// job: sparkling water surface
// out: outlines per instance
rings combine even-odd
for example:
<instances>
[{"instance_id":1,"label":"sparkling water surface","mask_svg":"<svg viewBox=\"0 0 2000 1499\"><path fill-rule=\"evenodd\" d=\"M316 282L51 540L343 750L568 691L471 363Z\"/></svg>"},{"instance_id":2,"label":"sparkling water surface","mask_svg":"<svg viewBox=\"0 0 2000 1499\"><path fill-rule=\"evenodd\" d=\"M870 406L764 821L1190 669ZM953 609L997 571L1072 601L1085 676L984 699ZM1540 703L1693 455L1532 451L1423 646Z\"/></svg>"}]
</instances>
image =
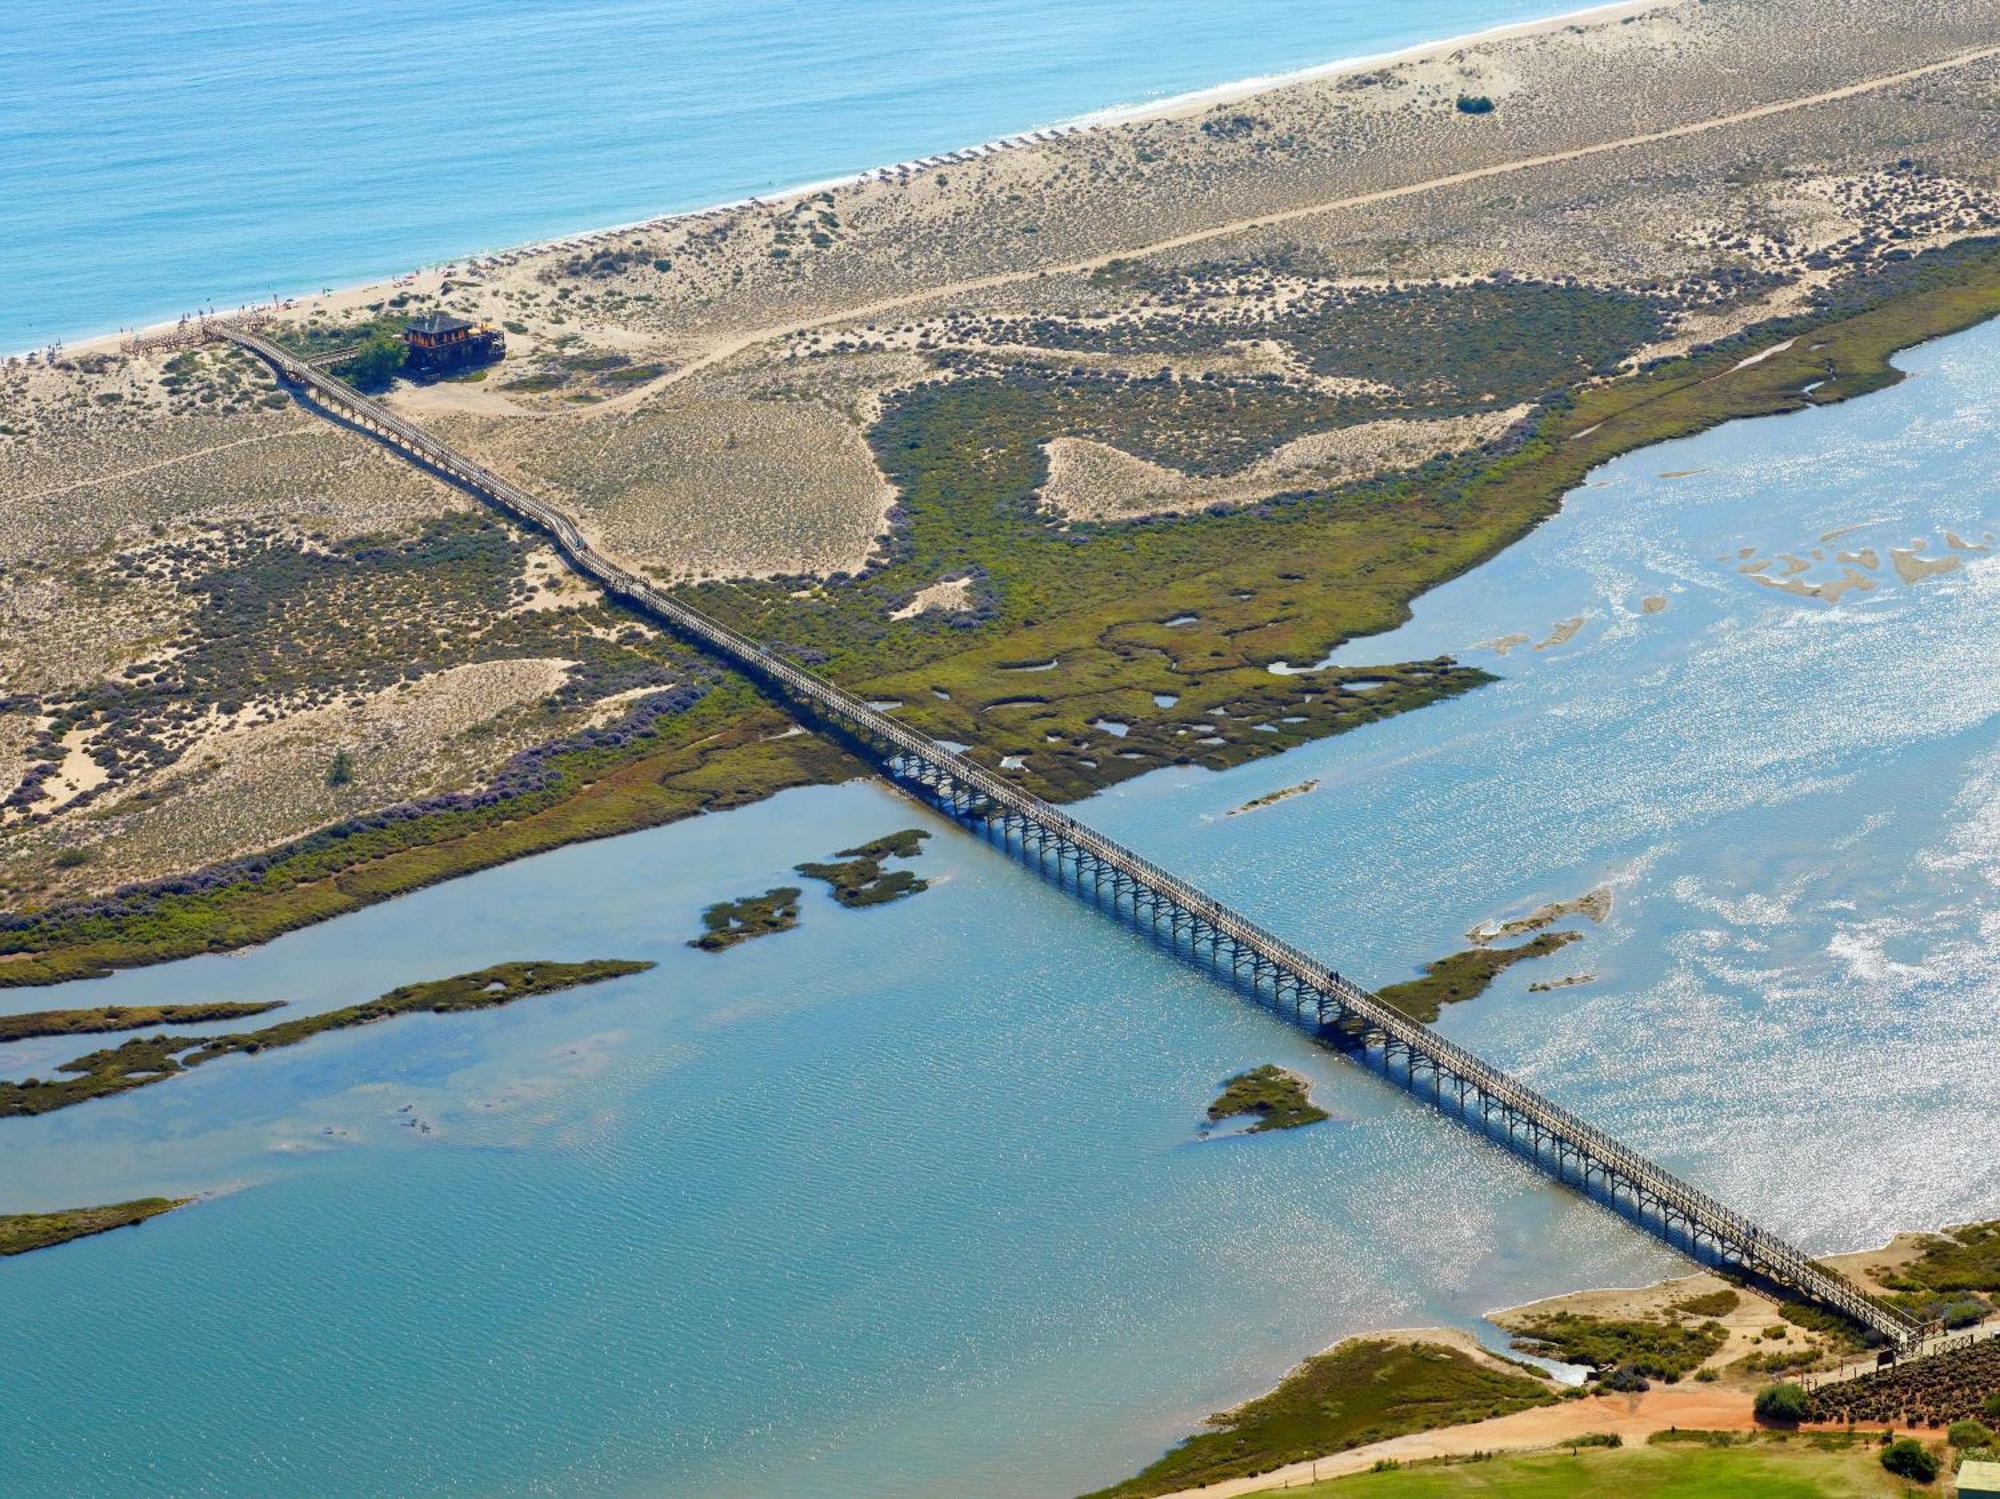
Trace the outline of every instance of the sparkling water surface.
<instances>
[{"instance_id":1,"label":"sparkling water surface","mask_svg":"<svg viewBox=\"0 0 2000 1499\"><path fill-rule=\"evenodd\" d=\"M251 5L243 0L63 0L5 7L0 44L0 353L175 317L211 302L220 307L354 283L467 254L742 198L977 143L1102 110L1580 8L1549 0L1088 0L446 0Z\"/></svg>"},{"instance_id":2,"label":"sparkling water surface","mask_svg":"<svg viewBox=\"0 0 2000 1499\"><path fill-rule=\"evenodd\" d=\"M1354 1329L1480 1320L1498 1304L1673 1272L1674 1256L880 786L857 782L532 859L371 909L249 951L0 999L7 1008L245 996L323 1007L507 958L654 957L652 973L474 1016L411 1018L215 1065L125 1097L1 1127L0 1201L24 1209L204 1190L222 1195L147 1226L0 1264L0 1341L0 1408L8 1412L4 1489L82 1494L1060 1495L1122 1476L1207 1412L1266 1387L1295 1359ZM1816 1252L2000 1210L2000 648L2000 558L1964 550L1957 571L1905 585L1887 549L2000 532L1992 456L2000 447L2000 326L1906 354L1912 380L1848 405L1729 426L1607 465L1516 548L1423 599L1403 630L1341 651L1352 662L1460 652L1504 677L1475 694L1223 774L1166 770L1092 799L1089 819L1374 983L1455 948L1473 923L1610 885L1609 923L1445 1015L1443 1029ZM809 892L801 928L715 957L683 946L707 902L786 881L790 864L914 822L932 829L921 896L858 913ZM1201 1113L1222 1077L1271 1059L1306 1073L1334 1122L1276 1136L1200 1139ZM1739 549L1817 580L1856 547L1877 547L1879 588L1829 605L1756 584ZM9 1048L12 1076L49 1068L74 1042ZM1313 777L1319 790L1237 818L1228 809ZM1528 983L1586 971L1593 984L1537 994ZM1559 622L1582 616L1573 640L1537 651Z\"/></svg>"}]
</instances>

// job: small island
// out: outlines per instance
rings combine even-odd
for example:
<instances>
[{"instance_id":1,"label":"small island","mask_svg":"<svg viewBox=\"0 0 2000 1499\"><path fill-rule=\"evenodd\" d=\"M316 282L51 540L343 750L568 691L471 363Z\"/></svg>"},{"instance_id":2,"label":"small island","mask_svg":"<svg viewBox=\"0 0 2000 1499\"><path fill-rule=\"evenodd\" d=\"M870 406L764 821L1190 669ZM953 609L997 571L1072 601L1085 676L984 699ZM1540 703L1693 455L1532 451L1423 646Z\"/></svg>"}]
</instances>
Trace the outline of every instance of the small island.
<instances>
[{"instance_id":1,"label":"small island","mask_svg":"<svg viewBox=\"0 0 2000 1499\"><path fill-rule=\"evenodd\" d=\"M160 1035L141 1037L77 1058L56 1068L61 1077L0 1083L0 1118L33 1116L150 1085L228 1054L252 1054L298 1044L320 1033L366 1025L406 1013L446 1014L496 1007L524 998L645 971L654 966L651 962L596 960L582 963L512 962L449 978L403 986L365 1003L308 1015L253 1031L212 1036Z\"/></svg>"},{"instance_id":2,"label":"small island","mask_svg":"<svg viewBox=\"0 0 2000 1499\"><path fill-rule=\"evenodd\" d=\"M1420 978L1390 985L1376 991L1376 997L1411 1018L1427 1024L1436 1020L1445 1005L1472 999L1483 993L1500 973L1517 962L1546 956L1581 938L1576 932L1545 932L1515 947L1474 947L1424 965Z\"/></svg>"},{"instance_id":3,"label":"small island","mask_svg":"<svg viewBox=\"0 0 2000 1499\"><path fill-rule=\"evenodd\" d=\"M1567 975L1558 979L1532 982L1528 987L1530 993L1545 993L1588 984L1594 982L1596 977L1594 973L1585 972Z\"/></svg>"},{"instance_id":4,"label":"small island","mask_svg":"<svg viewBox=\"0 0 2000 1499\"><path fill-rule=\"evenodd\" d=\"M1494 942L1541 930L1569 916L1582 916L1600 925L1608 919L1612 909L1612 891L1607 887L1600 887L1573 899L1546 903L1526 916L1505 921L1485 921L1466 933L1467 940L1476 946L1486 946Z\"/></svg>"},{"instance_id":5,"label":"small island","mask_svg":"<svg viewBox=\"0 0 2000 1499\"><path fill-rule=\"evenodd\" d=\"M1309 794L1317 789L1320 783L1316 778L1266 794L1231 810L1226 816L1235 816L1265 808L1296 797Z\"/></svg>"},{"instance_id":6,"label":"small island","mask_svg":"<svg viewBox=\"0 0 2000 1499\"><path fill-rule=\"evenodd\" d=\"M890 858L909 859L921 854L921 843L931 835L920 829L904 829L855 848L840 850L835 856L840 862L803 863L794 867L801 874L827 883L835 900L844 907L855 908L883 904L926 890L929 883L908 870L884 871L883 861Z\"/></svg>"},{"instance_id":7,"label":"small island","mask_svg":"<svg viewBox=\"0 0 2000 1499\"><path fill-rule=\"evenodd\" d=\"M0 1257L25 1253L120 1228L133 1226L187 1204L194 1199L151 1197L110 1205L45 1213L0 1215Z\"/></svg>"},{"instance_id":8,"label":"small island","mask_svg":"<svg viewBox=\"0 0 2000 1499\"><path fill-rule=\"evenodd\" d=\"M162 1025L210 1023L251 1017L281 1007L281 1001L245 1003L229 1002L103 1007L29 1012L0 1016L0 1043L54 1036L113 1032Z\"/></svg>"},{"instance_id":9,"label":"small island","mask_svg":"<svg viewBox=\"0 0 2000 1499\"><path fill-rule=\"evenodd\" d=\"M705 930L701 936L690 940L688 945L705 951L719 953L747 940L789 930L798 925L800 888L787 886L772 888L760 895L719 902L706 909L702 918Z\"/></svg>"},{"instance_id":10,"label":"small island","mask_svg":"<svg viewBox=\"0 0 2000 1499\"><path fill-rule=\"evenodd\" d=\"M1246 1133L1295 1128L1327 1120L1331 1116L1311 1103L1306 1082L1296 1075L1273 1064L1266 1064L1229 1078L1220 1095L1206 1112L1211 1123L1238 1116L1255 1115L1257 1120Z\"/></svg>"}]
</instances>

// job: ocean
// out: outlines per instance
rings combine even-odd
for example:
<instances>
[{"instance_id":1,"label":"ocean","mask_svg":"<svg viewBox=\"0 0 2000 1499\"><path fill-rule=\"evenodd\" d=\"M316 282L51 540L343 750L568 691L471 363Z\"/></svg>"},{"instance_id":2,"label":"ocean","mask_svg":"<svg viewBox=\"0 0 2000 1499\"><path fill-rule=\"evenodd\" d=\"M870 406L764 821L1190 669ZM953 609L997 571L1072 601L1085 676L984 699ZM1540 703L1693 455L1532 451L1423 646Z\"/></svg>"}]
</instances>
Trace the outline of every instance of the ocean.
<instances>
[{"instance_id":1,"label":"ocean","mask_svg":"<svg viewBox=\"0 0 2000 1499\"><path fill-rule=\"evenodd\" d=\"M10 7L0 35L0 351L16 351L262 299L366 281L489 249L740 199L1111 109L1573 9L1557 0L1087 0L457 0L250 4L242 0L68 0Z\"/></svg>"}]
</instances>

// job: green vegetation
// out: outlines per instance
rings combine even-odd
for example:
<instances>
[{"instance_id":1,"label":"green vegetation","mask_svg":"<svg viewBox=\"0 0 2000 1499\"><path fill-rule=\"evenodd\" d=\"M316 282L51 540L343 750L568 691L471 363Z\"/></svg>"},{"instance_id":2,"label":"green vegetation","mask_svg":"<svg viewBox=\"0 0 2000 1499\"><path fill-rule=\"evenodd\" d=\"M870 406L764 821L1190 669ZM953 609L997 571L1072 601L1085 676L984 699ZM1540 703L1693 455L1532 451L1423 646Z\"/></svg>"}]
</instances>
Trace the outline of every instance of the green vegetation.
<instances>
[{"instance_id":1,"label":"green vegetation","mask_svg":"<svg viewBox=\"0 0 2000 1499\"><path fill-rule=\"evenodd\" d=\"M1285 1499L1556 1499L1756 1499L1884 1499L1904 1493L1903 1486L1880 1472L1873 1449L1839 1440L1796 1440L1715 1446L1678 1444L1521 1454L1485 1455L1475 1459L1394 1467L1285 1491Z\"/></svg>"},{"instance_id":2,"label":"green vegetation","mask_svg":"<svg viewBox=\"0 0 2000 1499\"><path fill-rule=\"evenodd\" d=\"M42 1037L113 1032L160 1025L206 1023L239 1019L264 1013L281 1006L281 1001L244 1003L228 1002L104 1007L27 1012L0 1016L0 1043Z\"/></svg>"},{"instance_id":3,"label":"green vegetation","mask_svg":"<svg viewBox=\"0 0 2000 1499\"><path fill-rule=\"evenodd\" d=\"M1265 1472L1283 1465L1412 1432L1465 1423L1553 1402L1557 1398L1540 1378L1497 1370L1460 1351L1437 1344L1353 1340L1303 1363L1273 1392L1208 1420L1210 1429L1185 1440L1137 1476L1094 1494L1090 1499L1138 1499Z\"/></svg>"},{"instance_id":4,"label":"green vegetation","mask_svg":"<svg viewBox=\"0 0 2000 1499\"><path fill-rule=\"evenodd\" d=\"M1948 1302L1941 1307L1938 1316L1947 1329L1956 1330L1976 1325L1984 1320L1993 1308L1979 1297L1974 1296Z\"/></svg>"},{"instance_id":5,"label":"green vegetation","mask_svg":"<svg viewBox=\"0 0 2000 1499\"><path fill-rule=\"evenodd\" d=\"M817 736L774 737L788 722L739 679L706 694L687 711L653 721L627 744L579 747L545 758L548 783L510 794L401 817L383 817L258 858L256 871L214 887L162 893L130 908L96 906L0 930L0 954L21 954L0 965L0 986L44 984L243 946L456 876L574 842L619 834L758 800L790 786L846 779L860 768L842 749Z\"/></svg>"},{"instance_id":6,"label":"green vegetation","mask_svg":"<svg viewBox=\"0 0 2000 1499\"><path fill-rule=\"evenodd\" d=\"M1995 1440L1994 1432L1981 1421L1974 1419L1965 1419L1951 1423L1946 1434L1951 1445L1962 1450L1991 1448Z\"/></svg>"},{"instance_id":7,"label":"green vegetation","mask_svg":"<svg viewBox=\"0 0 2000 1499\"><path fill-rule=\"evenodd\" d=\"M1825 1385L1811 1392L1813 1421L1830 1423L1873 1422L1940 1427L1981 1416L2000 1417L2000 1402L1995 1402L1995 1392L2000 1390L2000 1339L1983 1339L1966 1345L1868 1372L1858 1378Z\"/></svg>"},{"instance_id":8,"label":"green vegetation","mask_svg":"<svg viewBox=\"0 0 2000 1499\"><path fill-rule=\"evenodd\" d=\"M1706 1318L1719 1318L1735 1311L1740 1304L1741 1298L1735 1290L1725 1288L1717 1291L1691 1297L1675 1303L1670 1307L1670 1311L1685 1315Z\"/></svg>"},{"instance_id":9,"label":"green vegetation","mask_svg":"<svg viewBox=\"0 0 2000 1499\"><path fill-rule=\"evenodd\" d=\"M352 756L345 748L335 752L327 777L328 785L336 788L351 784L354 779L354 770Z\"/></svg>"},{"instance_id":10,"label":"green vegetation","mask_svg":"<svg viewBox=\"0 0 2000 1499\"><path fill-rule=\"evenodd\" d=\"M715 903L703 913L704 934L687 944L706 951L719 953L744 941L792 929L798 924L800 888L795 887L775 887L759 895Z\"/></svg>"},{"instance_id":11,"label":"green vegetation","mask_svg":"<svg viewBox=\"0 0 2000 1499\"><path fill-rule=\"evenodd\" d=\"M1940 1469L1937 1455L1914 1438L1904 1437L1893 1441L1883 1448L1880 1455L1881 1466L1890 1473L1927 1484L1935 1480Z\"/></svg>"},{"instance_id":12,"label":"green vegetation","mask_svg":"<svg viewBox=\"0 0 2000 1499\"><path fill-rule=\"evenodd\" d=\"M1211 1122L1246 1115L1259 1116L1250 1133L1299 1127L1329 1119L1329 1115L1311 1103L1306 1082L1296 1075L1273 1064L1265 1064L1230 1078L1215 1102L1208 1107L1207 1116Z\"/></svg>"},{"instance_id":13,"label":"green vegetation","mask_svg":"<svg viewBox=\"0 0 2000 1499\"><path fill-rule=\"evenodd\" d=\"M1588 1366L1609 1377L1622 1375L1626 1380L1659 1378L1673 1383L1720 1349L1727 1340L1727 1330L1713 1320L1692 1326L1629 1320L1604 1319L1567 1312L1528 1319L1517 1332L1517 1342L1530 1352L1562 1362Z\"/></svg>"},{"instance_id":14,"label":"green vegetation","mask_svg":"<svg viewBox=\"0 0 2000 1499\"><path fill-rule=\"evenodd\" d=\"M836 901L845 907L856 908L887 903L928 889L928 883L908 870L884 871L882 861L892 857L906 859L917 857L929 832L908 828L855 848L840 850L836 857L843 862L803 863L795 866L798 873L827 882Z\"/></svg>"},{"instance_id":15,"label":"green vegetation","mask_svg":"<svg viewBox=\"0 0 2000 1499\"><path fill-rule=\"evenodd\" d=\"M298 1044L316 1035L413 1013L455 1013L504 1005L525 998L644 971L653 964L619 960L596 960L582 963L524 962L506 963L451 978L403 986L369 1002L288 1020L256 1031L207 1037L160 1035L137 1038L61 1065L58 1071L69 1076L48 1080L29 1078L19 1083L0 1081L0 1118L37 1115L153 1084L217 1058L237 1053L253 1054Z\"/></svg>"},{"instance_id":16,"label":"green vegetation","mask_svg":"<svg viewBox=\"0 0 2000 1499\"><path fill-rule=\"evenodd\" d=\"M16 1255L139 1223L177 1208L192 1200L151 1197L117 1204L47 1213L0 1215L0 1256Z\"/></svg>"},{"instance_id":17,"label":"green vegetation","mask_svg":"<svg viewBox=\"0 0 2000 1499\"><path fill-rule=\"evenodd\" d=\"M1631 376L1552 396L1524 441L1335 490L1301 492L1222 514L1062 528L1038 507L1045 437L1069 427L1202 471L1217 471L1359 414L1312 394L1229 382L1121 381L1071 394L1066 381L1018 372L920 384L892 404L869 436L904 512L886 565L795 599L793 581L688 585L682 596L871 697L899 699L913 728L973 745L981 761L1024 755L1021 782L1062 800L1172 762L1224 767L1434 702L1491 679L1448 661L1272 676L1270 661L1316 661L1332 644L1400 624L1414 596L1488 559L1551 513L1565 493L1608 458L1738 418L1829 403L1893 383L1893 351L1980 322L2000 309L2000 250L1973 242L1872 270L1837 288L1829 305ZM117 909L24 911L0 927L0 985L37 984L248 944L430 883L569 842L631 830L854 772L853 760L814 735L768 741L786 723L749 684L724 673L702 701L628 743L556 756L551 783L483 805L417 816L260 857L241 877ZM1330 334L1292 333L1312 358L1378 372L1446 411L1487 373L1462 337L1491 342L1512 389L1550 391L1627 349L1659 311L1641 298L1600 301L1491 284L1475 299L1415 299L1326 313ZM412 557L396 608L316 612L324 586L393 559L395 543L364 562L296 564L302 584L261 618L301 622L290 637L249 629L225 610L203 623L203 637L221 643L167 662L156 703L198 717L231 699L232 641L295 640L312 690L332 690L352 657L383 671L458 663L486 633L407 595L450 571ZM532 655L601 661L621 649L555 611L505 617L480 586L459 589L472 616L533 641ZM960 574L977 577L975 614L889 618L918 587ZM291 648L260 653L259 668L282 682ZM135 721L135 766L150 769L147 724ZM1736 361L1790 336L1798 342L1740 370ZM1053 658L1063 669L1030 676L1007 668ZM1190 347L1185 330L1159 329L1162 347ZM665 644L646 648L656 662L691 660ZM1122 739L1092 728L1106 718L1130 726ZM428 624L423 640L398 638L403 623ZM206 379L206 354L175 379ZM1214 338L1256 336L1233 323ZM340 347L355 328L326 333Z\"/></svg>"},{"instance_id":18,"label":"green vegetation","mask_svg":"<svg viewBox=\"0 0 2000 1499\"><path fill-rule=\"evenodd\" d=\"M1482 95L1469 95L1460 93L1456 98L1455 105L1459 112L1470 115L1481 115L1493 112L1495 105L1490 97Z\"/></svg>"},{"instance_id":19,"label":"green vegetation","mask_svg":"<svg viewBox=\"0 0 2000 1499\"><path fill-rule=\"evenodd\" d=\"M1818 1335L1837 1348L1858 1351L1870 1345L1868 1329L1839 1312L1810 1303L1787 1302L1780 1304L1779 1313L1786 1322Z\"/></svg>"},{"instance_id":20,"label":"green vegetation","mask_svg":"<svg viewBox=\"0 0 2000 1499\"><path fill-rule=\"evenodd\" d=\"M368 337L355 354L335 365L332 372L362 392L379 392L387 389L404 365L408 346L397 333L379 332Z\"/></svg>"},{"instance_id":21,"label":"green vegetation","mask_svg":"<svg viewBox=\"0 0 2000 1499\"><path fill-rule=\"evenodd\" d=\"M301 324L286 324L266 334L295 357L319 358L343 349L365 345L381 338L399 339L412 317L408 310L380 311L368 318L329 322L317 319Z\"/></svg>"},{"instance_id":22,"label":"green vegetation","mask_svg":"<svg viewBox=\"0 0 2000 1499\"><path fill-rule=\"evenodd\" d=\"M1883 1284L1898 1292L1939 1295L1957 1292L2000 1292L2000 1221L1968 1225L1923 1239L1918 1257L1882 1277Z\"/></svg>"},{"instance_id":23,"label":"green vegetation","mask_svg":"<svg viewBox=\"0 0 2000 1499\"><path fill-rule=\"evenodd\" d=\"M1809 1418L1810 1400L1802 1386L1792 1382L1783 1382L1765 1388L1757 1394L1754 1404L1755 1415L1761 1421L1782 1425L1794 1425Z\"/></svg>"},{"instance_id":24,"label":"green vegetation","mask_svg":"<svg viewBox=\"0 0 2000 1499\"><path fill-rule=\"evenodd\" d=\"M1376 991L1377 997L1416 1020L1427 1024L1436 1020L1444 1005L1472 999L1483 993L1500 973L1517 962L1546 956L1579 939L1579 932L1546 932L1514 947L1475 947L1426 964L1421 978L1391 985Z\"/></svg>"}]
</instances>

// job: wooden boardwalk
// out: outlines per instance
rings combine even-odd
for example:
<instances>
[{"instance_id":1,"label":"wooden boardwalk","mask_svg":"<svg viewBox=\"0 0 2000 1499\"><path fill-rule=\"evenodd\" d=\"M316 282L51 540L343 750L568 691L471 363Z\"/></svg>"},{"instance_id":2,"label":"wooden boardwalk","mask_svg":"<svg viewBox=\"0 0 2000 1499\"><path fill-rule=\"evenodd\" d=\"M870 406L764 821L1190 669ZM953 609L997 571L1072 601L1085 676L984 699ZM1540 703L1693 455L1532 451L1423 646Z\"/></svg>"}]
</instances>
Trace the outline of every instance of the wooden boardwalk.
<instances>
[{"instance_id":1,"label":"wooden boardwalk","mask_svg":"<svg viewBox=\"0 0 2000 1499\"><path fill-rule=\"evenodd\" d=\"M612 593L725 659L867 751L891 777L962 821L984 826L1037 867L1230 976L1265 1003L1366 1060L1406 1089L1687 1251L1768 1280L1801 1298L1839 1311L1903 1348L1925 1330L1789 1244L1482 1059L1394 1009L1326 965L1178 877L1050 804L678 600L598 553L568 515L436 440L432 435L247 327L212 322L208 329L265 360L287 385L553 539L570 563Z\"/></svg>"}]
</instances>

